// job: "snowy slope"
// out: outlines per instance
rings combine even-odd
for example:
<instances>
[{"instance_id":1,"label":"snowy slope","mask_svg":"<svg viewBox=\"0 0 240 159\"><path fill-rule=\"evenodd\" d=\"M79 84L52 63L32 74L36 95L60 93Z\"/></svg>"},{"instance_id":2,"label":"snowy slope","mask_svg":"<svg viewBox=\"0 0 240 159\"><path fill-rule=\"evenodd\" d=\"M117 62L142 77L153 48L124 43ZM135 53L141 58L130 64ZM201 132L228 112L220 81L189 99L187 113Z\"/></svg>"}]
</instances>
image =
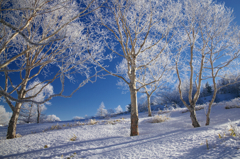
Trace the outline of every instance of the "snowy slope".
<instances>
[{"instance_id":1,"label":"snowy slope","mask_svg":"<svg viewBox=\"0 0 240 159\"><path fill-rule=\"evenodd\" d=\"M147 113L139 113L139 128L140 136L130 137L130 123L129 114L116 117L108 120L115 121L111 123L103 120L94 125L87 125L67 127L57 130L49 130L44 132L42 131L48 129L53 125L58 123L34 124L18 125L16 132L24 136L9 140L4 139L7 131L7 127L0 127L0 136L3 140L0 140L0 158L69 158L102 158L106 159L119 158L132 158L141 159L168 158L184 158L188 159L193 158L240 158L240 141L239 137L234 137L230 136L229 127L230 124L229 119L236 125L240 126L240 108L227 109L223 108L230 103L222 102L215 105L212 110L210 126L204 126L205 122L205 114L204 109L197 111L197 117L202 127L198 128L192 128L189 113L182 113L183 109L179 109L170 113L170 119L162 123L151 123L147 122L152 118L147 117ZM66 124L71 122L58 122L59 126ZM75 142L70 140L74 135L77 137ZM206 142L206 138L209 145L207 150ZM222 137L220 140L218 133ZM118 119L122 117L126 119ZM47 144L47 148L43 147ZM223 136L225 132L226 137Z\"/></svg>"}]
</instances>

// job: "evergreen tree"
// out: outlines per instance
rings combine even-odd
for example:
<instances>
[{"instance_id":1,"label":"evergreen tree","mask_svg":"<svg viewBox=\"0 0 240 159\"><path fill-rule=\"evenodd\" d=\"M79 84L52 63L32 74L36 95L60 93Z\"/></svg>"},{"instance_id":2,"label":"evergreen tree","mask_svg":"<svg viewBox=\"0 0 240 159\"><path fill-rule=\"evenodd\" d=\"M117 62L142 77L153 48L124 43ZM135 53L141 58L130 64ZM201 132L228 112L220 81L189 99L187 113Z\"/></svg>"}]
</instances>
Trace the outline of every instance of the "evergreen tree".
<instances>
[{"instance_id":1,"label":"evergreen tree","mask_svg":"<svg viewBox=\"0 0 240 159\"><path fill-rule=\"evenodd\" d=\"M213 94L213 92L212 88L209 84L208 81L204 86L202 91L202 95L203 97L208 96Z\"/></svg>"},{"instance_id":2,"label":"evergreen tree","mask_svg":"<svg viewBox=\"0 0 240 159\"><path fill-rule=\"evenodd\" d=\"M127 107L127 111L130 112L131 112L131 104L128 104Z\"/></svg>"},{"instance_id":3,"label":"evergreen tree","mask_svg":"<svg viewBox=\"0 0 240 159\"><path fill-rule=\"evenodd\" d=\"M97 109L97 116L102 116L102 117L107 115L108 112L107 111L105 108L105 106L103 102L100 104L98 111Z\"/></svg>"},{"instance_id":4,"label":"evergreen tree","mask_svg":"<svg viewBox=\"0 0 240 159\"><path fill-rule=\"evenodd\" d=\"M212 88L209 84L208 81L205 85L205 89L206 89L208 95L211 95L213 92Z\"/></svg>"},{"instance_id":5,"label":"evergreen tree","mask_svg":"<svg viewBox=\"0 0 240 159\"><path fill-rule=\"evenodd\" d=\"M123 111L120 105L116 108L115 109L115 113L118 114L122 112L123 112Z\"/></svg>"}]
</instances>

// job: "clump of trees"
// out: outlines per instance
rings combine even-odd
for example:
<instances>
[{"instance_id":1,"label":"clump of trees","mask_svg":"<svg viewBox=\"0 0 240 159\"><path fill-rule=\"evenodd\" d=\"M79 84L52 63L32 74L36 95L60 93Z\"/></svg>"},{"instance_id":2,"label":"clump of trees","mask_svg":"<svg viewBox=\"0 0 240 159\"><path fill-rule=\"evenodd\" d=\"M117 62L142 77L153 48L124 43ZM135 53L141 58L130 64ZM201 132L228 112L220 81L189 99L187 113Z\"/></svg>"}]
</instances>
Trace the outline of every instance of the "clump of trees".
<instances>
[{"instance_id":1,"label":"clump of trees","mask_svg":"<svg viewBox=\"0 0 240 159\"><path fill-rule=\"evenodd\" d=\"M21 121L27 123L31 123L35 122L39 123L43 121L46 117L43 113L47 108L46 105L50 105L51 104L50 102L46 102L42 104L37 104L33 102L27 102L22 105L19 116L19 121ZM45 83L40 82L37 78L36 80L28 85L27 90L32 90L27 92L26 97L35 95L36 93L40 91L36 97L32 98L33 100L38 102L43 101L51 95L53 94L53 86L50 84L45 87L44 88ZM39 90L42 89L42 91Z\"/></svg>"},{"instance_id":2,"label":"clump of trees","mask_svg":"<svg viewBox=\"0 0 240 159\"><path fill-rule=\"evenodd\" d=\"M130 135L134 136L139 134L138 129L138 115L137 92L151 84L158 82L162 74L158 73L155 77L152 73L157 66L159 60L164 57L170 54L170 48L174 45L174 41L178 33L175 29L179 23L179 19L181 8L180 3L171 0L151 1L140 1L112 0L105 3L105 8L101 8L96 11L96 15L100 20L99 25L101 25L101 29L96 29L96 34L100 36L106 49L109 51L121 61L116 67L116 71L109 70L106 66L96 61L97 65L109 74L120 79L120 82L127 87L130 92L131 102L131 131ZM147 76L153 76L150 78Z\"/></svg>"},{"instance_id":3,"label":"clump of trees","mask_svg":"<svg viewBox=\"0 0 240 159\"><path fill-rule=\"evenodd\" d=\"M115 108L115 112L114 109L107 109L109 110L105 109L104 101L103 103L102 101L97 111L96 116L103 117L107 117L118 114L122 113L123 111L120 105L119 105Z\"/></svg>"},{"instance_id":4,"label":"clump of trees","mask_svg":"<svg viewBox=\"0 0 240 159\"><path fill-rule=\"evenodd\" d=\"M213 83L213 95L208 107L208 111L206 115L206 125L209 125L210 121L210 117L211 107L216 97L217 89L216 80L220 74L227 70L231 63L240 56L239 42L239 37L240 33L239 28L232 23L233 18L231 10L227 8L222 4L218 4L210 0L205 1L191 0L183 1L183 8L184 18L181 24L181 28L185 36L179 41L178 52L179 57L175 64L176 64L176 69L179 85L178 83L178 88L181 100L190 112L193 127L200 127L196 115L195 106L199 98L200 94L202 81L210 78ZM183 72L187 76L189 81L188 102L182 97L182 76ZM196 85L196 92L193 94L193 86Z\"/></svg>"},{"instance_id":5,"label":"clump of trees","mask_svg":"<svg viewBox=\"0 0 240 159\"><path fill-rule=\"evenodd\" d=\"M213 90L211 85L210 87L210 84L207 82L203 87L200 95L204 97L207 96L209 96L213 94Z\"/></svg>"},{"instance_id":6,"label":"clump of trees","mask_svg":"<svg viewBox=\"0 0 240 159\"><path fill-rule=\"evenodd\" d=\"M44 0L40 1L30 0L7 0L0 3L0 71L2 84L0 88L0 94L8 104L13 113L9 123L7 135L8 139L14 138L16 134L16 126L22 104L27 102L30 103L32 102L40 106L56 96L69 97L80 88L88 82L94 82L95 80L91 80L92 77L97 77L97 69L90 66L92 62L87 50L93 50L91 56L100 62L108 57L102 56L103 52L100 44L95 43L91 49L87 47L93 43L87 39L95 36L86 30L95 21L91 17L87 18L92 12L100 7L103 2L99 0L83 1L70 1ZM70 95L64 95L65 80L75 81L73 74L80 73L83 80ZM40 101L34 99L46 88L55 81L60 83L59 87L61 90ZM29 84L38 78L43 80L30 88ZM31 95L29 93L36 88L40 88ZM41 110L38 106L38 111L40 115Z\"/></svg>"},{"instance_id":7,"label":"clump of trees","mask_svg":"<svg viewBox=\"0 0 240 159\"><path fill-rule=\"evenodd\" d=\"M236 69L239 64L237 59L240 55L240 34L239 27L233 24L232 10L211 0L186 0L182 1L168 0L154 0L150 1L140 0L95 0L87 1L83 0L77 1L73 0L44 0L40 1L30 0L17 1L13 0L7 0L0 3L0 73L4 86L0 86L0 94L8 104L13 113L9 123L7 138L14 138L16 134L16 126L23 103L28 104L28 108L37 107L40 115L40 106L57 96L69 97L88 82L95 82L98 77L108 74L120 79L118 84L130 90L131 106L131 136L138 135L138 115L137 92L145 93L148 99L148 106L149 116L151 115L150 98L155 91L162 88L176 77L178 82L177 87L180 101L189 109L193 127L199 127L195 109L196 104L200 96L203 80L211 79L213 84L212 88L213 94L206 117L206 126L210 123L211 106L216 97L217 92L230 84L217 85L216 80L232 68L233 64ZM69 95L64 95L65 79L73 81L76 73L84 77L76 89ZM43 91L55 81L60 82L61 90L50 94L45 98L37 99ZM114 64L115 70L104 64L104 60L111 60L115 57L119 62ZM105 108L101 108L100 116L106 114ZM42 80L30 86L29 85L38 78ZM99 73L104 70L106 74Z\"/></svg>"},{"instance_id":8,"label":"clump of trees","mask_svg":"<svg viewBox=\"0 0 240 159\"><path fill-rule=\"evenodd\" d=\"M235 95L239 97L240 97L240 75L238 74L225 74L221 79L217 81L217 87L219 88L217 93L219 94L223 94L230 93Z\"/></svg>"}]
</instances>

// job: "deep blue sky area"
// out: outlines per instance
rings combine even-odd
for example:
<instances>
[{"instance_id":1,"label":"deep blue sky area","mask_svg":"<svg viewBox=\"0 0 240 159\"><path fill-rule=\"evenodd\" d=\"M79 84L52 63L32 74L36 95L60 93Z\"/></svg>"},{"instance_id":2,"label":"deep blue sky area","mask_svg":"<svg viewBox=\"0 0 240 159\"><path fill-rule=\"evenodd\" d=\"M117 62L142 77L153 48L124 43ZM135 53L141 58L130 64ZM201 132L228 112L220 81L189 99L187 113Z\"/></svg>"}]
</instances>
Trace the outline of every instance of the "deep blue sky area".
<instances>
[{"instance_id":1,"label":"deep blue sky area","mask_svg":"<svg viewBox=\"0 0 240 159\"><path fill-rule=\"evenodd\" d=\"M116 85L118 78L111 76L106 76L105 79L99 79L94 83L89 83L84 86L77 91L71 98L67 98L57 97L51 100L51 105L47 106L47 110L45 112L46 115L54 114L62 120L71 120L75 116L79 116L83 117L86 115L91 116L95 115L100 104L104 102L106 109L115 108L119 105L125 110L125 106L130 103L130 93L128 92L124 94L121 92L124 90L117 88L120 87ZM235 21L240 27L240 0L218 0L216 2L225 3L225 6L232 8L234 11ZM78 86L76 82L76 84L66 84L66 95L72 90ZM7 103L0 102L0 105L4 105L4 106L8 112L12 112L7 104ZM54 89L55 91L59 90L58 85L54 84ZM76 80L78 77L76 75Z\"/></svg>"}]
</instances>

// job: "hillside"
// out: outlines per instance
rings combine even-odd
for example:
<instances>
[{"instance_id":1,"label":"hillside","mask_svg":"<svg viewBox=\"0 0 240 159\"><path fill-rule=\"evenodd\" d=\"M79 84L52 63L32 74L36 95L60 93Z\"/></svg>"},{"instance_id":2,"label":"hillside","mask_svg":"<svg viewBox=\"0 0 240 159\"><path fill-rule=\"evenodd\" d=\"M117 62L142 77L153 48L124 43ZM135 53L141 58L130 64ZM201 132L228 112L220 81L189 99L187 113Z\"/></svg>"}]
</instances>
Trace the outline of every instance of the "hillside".
<instances>
[{"instance_id":1,"label":"hillside","mask_svg":"<svg viewBox=\"0 0 240 159\"><path fill-rule=\"evenodd\" d=\"M225 106L235 106L240 103L240 98L227 102L221 102L214 105L212 109L210 126L204 126L205 122L205 114L204 109L197 111L198 120L202 127L198 128L192 128L190 118L188 112L182 113L186 108L174 110L169 113L161 114L163 116L167 115L169 118L167 121L159 123L150 123L153 117L149 118L147 112L139 113L139 128L140 136L130 137L130 114L123 115L107 120L97 120L97 123L86 121L81 122L65 121L54 123L17 125L17 131L22 137L9 140L5 139L7 127L0 127L0 158L90 158L103 158L107 159L118 158L152 158L150 159L159 158L211 158L215 159L224 158L240 158L240 141L239 137L240 131L240 108L225 109ZM231 129L235 131L235 135L231 135ZM156 110L153 114L157 114ZM207 106L202 104L202 107Z\"/></svg>"}]
</instances>

